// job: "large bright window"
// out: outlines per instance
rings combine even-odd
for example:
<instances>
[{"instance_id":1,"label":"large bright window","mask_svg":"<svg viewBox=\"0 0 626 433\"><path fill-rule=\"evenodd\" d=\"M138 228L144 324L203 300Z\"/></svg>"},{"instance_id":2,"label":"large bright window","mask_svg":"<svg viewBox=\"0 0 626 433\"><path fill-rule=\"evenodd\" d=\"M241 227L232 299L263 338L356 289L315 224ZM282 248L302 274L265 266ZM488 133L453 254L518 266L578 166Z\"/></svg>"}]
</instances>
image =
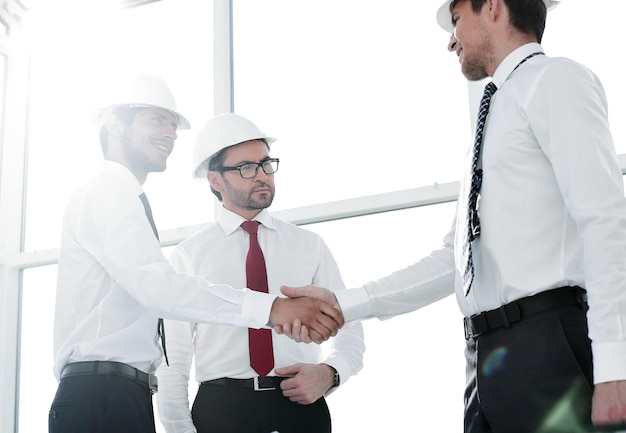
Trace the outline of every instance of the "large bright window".
<instances>
[{"instance_id":1,"label":"large bright window","mask_svg":"<svg viewBox=\"0 0 626 433\"><path fill-rule=\"evenodd\" d=\"M261 2L254 0L236 0L234 4L234 26L235 110L253 119L268 133L277 137L274 153L281 158L281 174L290 180L281 183L274 207L278 209L458 180L460 163L471 141L472 127L469 120L468 91L456 55L446 50L449 37L437 24L434 15L440 2L407 0L375 1L343 0L302 1L280 0ZM602 80L609 98L611 123L618 153L626 153L626 99L626 85L615 57L606 53L619 52L620 45L616 36L626 4L621 0L605 1L598 7L586 0L566 0L549 14L543 43L548 55L571 57L589 66Z\"/></svg>"},{"instance_id":2,"label":"large bright window","mask_svg":"<svg viewBox=\"0 0 626 433\"><path fill-rule=\"evenodd\" d=\"M281 183L274 207L286 208L458 180L459 165L464 155L470 133L467 87L454 58L445 51L447 37L434 20L435 3L419 1L318 1L296 2L285 0L266 2L247 0L234 2L235 90L235 110L256 120L267 132L276 135L275 152L281 159L281 173L291 181Z\"/></svg>"}]
</instances>

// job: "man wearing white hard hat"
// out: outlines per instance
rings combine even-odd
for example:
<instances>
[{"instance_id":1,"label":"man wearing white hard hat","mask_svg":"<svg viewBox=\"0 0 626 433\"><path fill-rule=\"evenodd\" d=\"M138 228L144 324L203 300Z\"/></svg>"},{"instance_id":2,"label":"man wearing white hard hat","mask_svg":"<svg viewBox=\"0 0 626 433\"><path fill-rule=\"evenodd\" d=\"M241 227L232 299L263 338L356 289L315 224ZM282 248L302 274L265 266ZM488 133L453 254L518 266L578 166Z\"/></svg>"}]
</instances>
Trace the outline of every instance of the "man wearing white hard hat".
<instances>
[{"instance_id":1,"label":"man wearing white hard hat","mask_svg":"<svg viewBox=\"0 0 626 433\"><path fill-rule=\"evenodd\" d=\"M275 333L264 350L271 353L274 362L261 371L251 363L250 336L246 329L226 325L193 323L167 320L165 329L170 364L159 368L160 391L157 395L158 414L167 433L191 432L204 433L246 433L278 431L282 433L331 433L331 419L325 398L361 369L364 349L362 324L358 322L347 325L338 332L325 356L319 345L302 344ZM176 247L170 259L177 270L238 286L246 285L246 264L251 234L246 233L247 225L257 225L257 238L264 258L269 293L279 294L282 284L297 285L315 284L342 289L343 284L337 264L327 246L318 235L273 216L268 211L275 194L275 175L280 160L270 156L270 146L274 141L248 119L233 113L224 113L209 120L198 133L194 148L194 175L209 182L212 191L223 205L218 219ZM187 391L192 360L196 360L194 381L200 385L191 410Z\"/></svg>"},{"instance_id":2,"label":"man wearing white hard hat","mask_svg":"<svg viewBox=\"0 0 626 433\"><path fill-rule=\"evenodd\" d=\"M54 329L54 372L59 384L49 415L49 433L113 432L118 433L155 433L152 394L157 391L156 370L164 355L167 362L167 347L162 337L162 318L221 323L254 328L301 319L318 329L320 342L335 333L342 320L334 308L324 304L289 304L271 294L259 293L240 286L236 289L226 284L212 284L200 277L177 272L162 254L155 225L142 186L149 173L163 171L176 139L178 128L189 128L189 121L180 114L170 91L162 79L149 75L140 75L124 88L128 92L94 114L93 119L99 127L104 160L93 179L77 190L69 202L64 216L59 256Z\"/></svg>"},{"instance_id":3,"label":"man wearing white hard hat","mask_svg":"<svg viewBox=\"0 0 626 433\"><path fill-rule=\"evenodd\" d=\"M367 317L386 316L412 311L454 292L465 319L467 374L464 426L465 433L593 432L592 421L598 425L626 423L626 209L623 182L607 118L607 100L601 83L591 70L569 59L548 57L541 45L547 12L557 2L537 0L447 0L438 10L437 21L450 35L448 50L457 55L463 75L470 81L491 78L478 111L476 133L468 151L466 169L462 176L455 223L445 239L444 247L406 269L358 289L335 293L346 321ZM336 298L311 287L286 293L326 296L330 303Z\"/></svg>"}]
</instances>

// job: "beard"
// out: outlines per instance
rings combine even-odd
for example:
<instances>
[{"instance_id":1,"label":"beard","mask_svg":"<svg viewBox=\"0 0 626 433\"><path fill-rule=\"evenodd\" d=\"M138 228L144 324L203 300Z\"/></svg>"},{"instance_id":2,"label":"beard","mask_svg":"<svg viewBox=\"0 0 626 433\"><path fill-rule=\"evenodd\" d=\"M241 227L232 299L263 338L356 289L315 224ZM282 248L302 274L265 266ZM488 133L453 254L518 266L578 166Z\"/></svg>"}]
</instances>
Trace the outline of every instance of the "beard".
<instances>
[{"instance_id":1,"label":"beard","mask_svg":"<svg viewBox=\"0 0 626 433\"><path fill-rule=\"evenodd\" d=\"M253 198L251 193L241 194L234 194L234 196L231 196L231 201L239 207L249 210L261 210L267 208L272 204L274 196L274 191L265 193L259 195L259 198Z\"/></svg>"},{"instance_id":2,"label":"beard","mask_svg":"<svg viewBox=\"0 0 626 433\"><path fill-rule=\"evenodd\" d=\"M467 60L463 63L462 70L463 75L470 81L478 81L487 78L488 74L481 61L480 63L476 58L471 60Z\"/></svg>"},{"instance_id":3,"label":"beard","mask_svg":"<svg viewBox=\"0 0 626 433\"><path fill-rule=\"evenodd\" d=\"M493 63L493 46L486 32L483 32L483 34L475 48L471 53L467 53L464 49L464 55L465 57L462 66L462 73L469 81L478 81L488 77L487 65Z\"/></svg>"},{"instance_id":4,"label":"beard","mask_svg":"<svg viewBox=\"0 0 626 433\"><path fill-rule=\"evenodd\" d=\"M275 195L275 191L274 187L268 184L263 184L254 186L264 186L270 189L269 191L264 193L253 193L252 191L237 189L233 187L227 180L224 184L228 187L224 194L228 197L229 201L236 207L247 210L261 210L269 207L272 203Z\"/></svg>"}]
</instances>

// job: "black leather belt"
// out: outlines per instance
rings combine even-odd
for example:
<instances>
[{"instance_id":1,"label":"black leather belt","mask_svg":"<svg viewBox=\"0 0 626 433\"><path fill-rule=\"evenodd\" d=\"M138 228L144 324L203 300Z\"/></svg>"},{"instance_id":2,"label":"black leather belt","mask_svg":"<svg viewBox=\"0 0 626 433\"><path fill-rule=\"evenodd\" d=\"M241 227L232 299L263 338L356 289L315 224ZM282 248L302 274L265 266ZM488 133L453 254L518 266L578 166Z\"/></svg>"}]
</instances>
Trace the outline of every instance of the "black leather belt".
<instances>
[{"instance_id":1,"label":"black leather belt","mask_svg":"<svg viewBox=\"0 0 626 433\"><path fill-rule=\"evenodd\" d=\"M239 379L223 378L202 382L201 385L221 386L250 389L256 391L267 391L280 390L280 383L289 377L279 377L275 376L259 377L258 376L248 379Z\"/></svg>"},{"instance_id":2,"label":"black leather belt","mask_svg":"<svg viewBox=\"0 0 626 433\"><path fill-rule=\"evenodd\" d=\"M539 293L535 295L519 299L496 309L480 313L469 318L464 318L465 335L466 339L474 338L486 332L503 327L508 327L512 324L518 322L529 315L555 308L575 305L585 303L587 299L585 290L577 286L567 286Z\"/></svg>"},{"instance_id":3,"label":"black leather belt","mask_svg":"<svg viewBox=\"0 0 626 433\"><path fill-rule=\"evenodd\" d=\"M133 367L123 363L111 361L86 361L67 364L63 369L61 375L61 379L71 376L102 375L115 375L128 378L149 389L152 394L158 392L158 384L156 375L145 373Z\"/></svg>"}]
</instances>

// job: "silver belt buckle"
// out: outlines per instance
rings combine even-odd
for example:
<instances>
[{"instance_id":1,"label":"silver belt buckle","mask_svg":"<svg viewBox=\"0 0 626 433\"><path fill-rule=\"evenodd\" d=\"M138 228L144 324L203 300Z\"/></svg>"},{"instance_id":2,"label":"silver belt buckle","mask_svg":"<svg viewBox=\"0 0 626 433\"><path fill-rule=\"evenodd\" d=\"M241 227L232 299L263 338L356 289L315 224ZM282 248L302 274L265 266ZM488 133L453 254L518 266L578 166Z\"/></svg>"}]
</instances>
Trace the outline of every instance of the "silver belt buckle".
<instances>
[{"instance_id":1,"label":"silver belt buckle","mask_svg":"<svg viewBox=\"0 0 626 433\"><path fill-rule=\"evenodd\" d=\"M255 376L253 379L254 389L254 391L269 391L276 390L276 387L261 387L259 382L260 378L259 376Z\"/></svg>"},{"instance_id":2,"label":"silver belt buckle","mask_svg":"<svg viewBox=\"0 0 626 433\"><path fill-rule=\"evenodd\" d=\"M158 392L158 381L157 376L153 374L149 374L148 377L148 383L151 394L154 394Z\"/></svg>"},{"instance_id":3,"label":"silver belt buckle","mask_svg":"<svg viewBox=\"0 0 626 433\"><path fill-rule=\"evenodd\" d=\"M468 340L473 337L474 337L473 333L473 329L471 321L471 317L464 317L464 323L465 339Z\"/></svg>"}]
</instances>

